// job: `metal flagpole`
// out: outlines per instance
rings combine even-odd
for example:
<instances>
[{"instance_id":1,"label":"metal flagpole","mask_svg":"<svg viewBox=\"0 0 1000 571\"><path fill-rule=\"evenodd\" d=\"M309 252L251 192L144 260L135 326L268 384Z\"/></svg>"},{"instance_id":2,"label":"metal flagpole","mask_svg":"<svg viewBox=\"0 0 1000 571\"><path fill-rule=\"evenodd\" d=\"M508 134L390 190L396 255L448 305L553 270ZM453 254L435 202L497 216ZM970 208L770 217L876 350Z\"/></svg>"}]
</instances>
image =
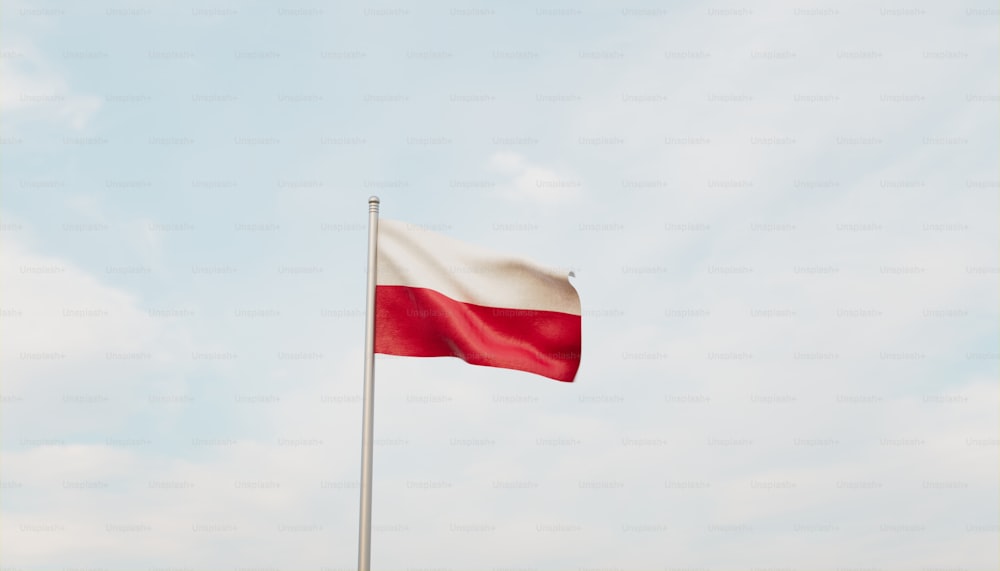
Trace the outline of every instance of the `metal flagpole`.
<instances>
[{"instance_id":1,"label":"metal flagpole","mask_svg":"<svg viewBox=\"0 0 1000 571\"><path fill-rule=\"evenodd\" d=\"M374 381L374 347L375 305L377 266L377 242L379 198L372 195L369 199L369 219L366 314L364 388L361 481L358 566L358 571L369 571L371 556L372 465L373 453Z\"/></svg>"}]
</instances>

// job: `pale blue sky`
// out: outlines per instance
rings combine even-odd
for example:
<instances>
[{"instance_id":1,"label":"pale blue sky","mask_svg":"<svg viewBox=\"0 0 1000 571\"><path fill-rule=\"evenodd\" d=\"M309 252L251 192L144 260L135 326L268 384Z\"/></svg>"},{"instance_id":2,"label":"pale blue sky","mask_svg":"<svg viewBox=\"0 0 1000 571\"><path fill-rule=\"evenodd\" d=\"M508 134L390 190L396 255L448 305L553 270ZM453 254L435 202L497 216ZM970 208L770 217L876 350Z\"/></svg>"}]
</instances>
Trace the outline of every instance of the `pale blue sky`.
<instances>
[{"instance_id":1,"label":"pale blue sky","mask_svg":"<svg viewBox=\"0 0 1000 571\"><path fill-rule=\"evenodd\" d=\"M574 271L584 310L584 360L575 385L458 362L378 357L373 564L383 569L988 569L998 565L998 198L998 11L991 3L534 3L309 4L151 2L42 3L14 0L0 10L0 201L3 274L0 322L0 567L18 569L350 569L355 567L367 196L380 195L383 215Z\"/></svg>"}]
</instances>

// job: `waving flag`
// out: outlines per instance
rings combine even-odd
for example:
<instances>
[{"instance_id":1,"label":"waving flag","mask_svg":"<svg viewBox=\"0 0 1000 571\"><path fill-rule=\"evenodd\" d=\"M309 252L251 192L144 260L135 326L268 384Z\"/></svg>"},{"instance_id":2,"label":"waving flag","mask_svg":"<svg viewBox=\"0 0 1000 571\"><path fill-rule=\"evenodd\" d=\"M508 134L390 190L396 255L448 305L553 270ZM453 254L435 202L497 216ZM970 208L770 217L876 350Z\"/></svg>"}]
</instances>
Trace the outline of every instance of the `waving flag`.
<instances>
[{"instance_id":1,"label":"waving flag","mask_svg":"<svg viewBox=\"0 0 1000 571\"><path fill-rule=\"evenodd\" d=\"M579 297L568 278L568 273L547 268L528 261L482 249L415 226L382 218L378 223L374 352L385 354L422 357L453 356L472 364L526 371L564 382L572 382L579 367L581 346L581 309Z\"/></svg>"}]
</instances>

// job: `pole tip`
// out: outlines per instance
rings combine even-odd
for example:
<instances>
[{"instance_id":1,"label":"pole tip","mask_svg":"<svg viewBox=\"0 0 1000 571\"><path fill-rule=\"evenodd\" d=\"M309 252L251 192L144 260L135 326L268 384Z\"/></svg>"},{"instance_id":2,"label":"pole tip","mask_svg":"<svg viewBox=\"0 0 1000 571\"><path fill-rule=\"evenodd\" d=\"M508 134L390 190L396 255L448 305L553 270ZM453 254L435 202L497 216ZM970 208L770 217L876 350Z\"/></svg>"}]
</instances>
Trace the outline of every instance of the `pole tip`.
<instances>
[{"instance_id":1,"label":"pole tip","mask_svg":"<svg viewBox=\"0 0 1000 571\"><path fill-rule=\"evenodd\" d=\"M369 204L377 204L381 201L380 200L378 196L371 195L368 200Z\"/></svg>"}]
</instances>

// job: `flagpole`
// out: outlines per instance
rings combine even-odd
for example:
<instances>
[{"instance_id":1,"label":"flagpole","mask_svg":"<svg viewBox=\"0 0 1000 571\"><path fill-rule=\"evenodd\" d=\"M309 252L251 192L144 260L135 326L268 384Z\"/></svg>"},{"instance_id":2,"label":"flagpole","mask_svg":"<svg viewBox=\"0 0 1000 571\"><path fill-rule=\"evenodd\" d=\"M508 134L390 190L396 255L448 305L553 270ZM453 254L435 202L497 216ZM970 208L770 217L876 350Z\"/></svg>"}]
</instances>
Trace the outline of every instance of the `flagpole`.
<instances>
[{"instance_id":1,"label":"flagpole","mask_svg":"<svg viewBox=\"0 0 1000 571\"><path fill-rule=\"evenodd\" d=\"M372 195L369 199L369 225L368 244L365 352L362 454L359 536L358 571L370 571L371 549L372 468L373 452L374 381L374 350L375 304L377 269L377 249L379 198Z\"/></svg>"}]
</instances>

